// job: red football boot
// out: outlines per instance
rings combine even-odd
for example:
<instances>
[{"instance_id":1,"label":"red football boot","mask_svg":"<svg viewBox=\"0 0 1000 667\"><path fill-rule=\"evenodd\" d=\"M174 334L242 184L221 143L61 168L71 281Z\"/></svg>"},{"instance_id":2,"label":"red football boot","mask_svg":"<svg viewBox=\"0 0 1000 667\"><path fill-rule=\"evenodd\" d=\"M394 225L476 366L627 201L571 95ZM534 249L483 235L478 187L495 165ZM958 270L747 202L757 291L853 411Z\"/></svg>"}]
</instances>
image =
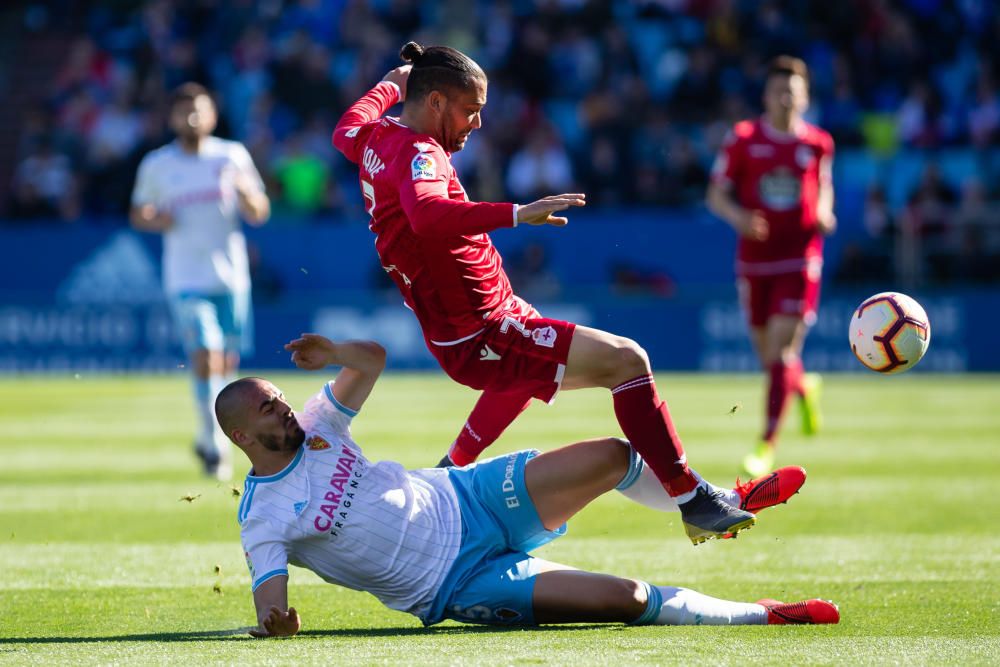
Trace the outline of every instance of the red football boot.
<instances>
[{"instance_id":1,"label":"red football boot","mask_svg":"<svg viewBox=\"0 0 1000 667\"><path fill-rule=\"evenodd\" d=\"M771 599L761 599L756 603L765 607L768 613L767 624L838 624L840 619L839 609L835 604L829 601L818 599L813 599L792 603L784 603Z\"/></svg>"},{"instance_id":2,"label":"red football boot","mask_svg":"<svg viewBox=\"0 0 1000 667\"><path fill-rule=\"evenodd\" d=\"M806 480L806 473L804 469L798 466L786 466L765 475L741 484L738 477L735 489L740 498L740 508L755 514L762 510L787 501L790 497L798 492Z\"/></svg>"}]
</instances>

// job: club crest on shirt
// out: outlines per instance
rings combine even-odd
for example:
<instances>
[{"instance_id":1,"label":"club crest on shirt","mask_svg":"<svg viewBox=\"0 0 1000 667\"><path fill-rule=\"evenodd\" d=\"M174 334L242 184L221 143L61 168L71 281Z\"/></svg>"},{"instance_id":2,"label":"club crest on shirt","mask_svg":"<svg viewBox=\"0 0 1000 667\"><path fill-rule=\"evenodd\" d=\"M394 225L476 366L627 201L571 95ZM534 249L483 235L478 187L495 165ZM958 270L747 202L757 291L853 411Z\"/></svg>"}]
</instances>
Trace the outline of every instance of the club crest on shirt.
<instances>
[{"instance_id":1,"label":"club crest on shirt","mask_svg":"<svg viewBox=\"0 0 1000 667\"><path fill-rule=\"evenodd\" d=\"M429 154L421 152L414 157L411 163L411 172L412 180L436 180L436 165L433 157Z\"/></svg>"},{"instance_id":2,"label":"club crest on shirt","mask_svg":"<svg viewBox=\"0 0 1000 667\"><path fill-rule=\"evenodd\" d=\"M307 448L313 451L317 451L329 449L332 446L324 439L318 435L313 435L307 441Z\"/></svg>"},{"instance_id":3,"label":"club crest on shirt","mask_svg":"<svg viewBox=\"0 0 1000 667\"><path fill-rule=\"evenodd\" d=\"M557 332L552 326L547 326L542 328L531 330L531 337L536 344L540 346L552 348L553 347L557 337Z\"/></svg>"}]
</instances>

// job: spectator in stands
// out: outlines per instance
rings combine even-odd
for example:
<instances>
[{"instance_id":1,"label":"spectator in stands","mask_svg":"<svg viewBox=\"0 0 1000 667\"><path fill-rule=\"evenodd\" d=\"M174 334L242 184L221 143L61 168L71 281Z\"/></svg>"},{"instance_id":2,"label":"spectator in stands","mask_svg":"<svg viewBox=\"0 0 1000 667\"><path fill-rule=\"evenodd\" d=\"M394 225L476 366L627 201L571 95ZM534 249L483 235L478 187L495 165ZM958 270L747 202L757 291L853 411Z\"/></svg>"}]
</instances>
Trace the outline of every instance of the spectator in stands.
<instances>
[{"instance_id":1,"label":"spectator in stands","mask_svg":"<svg viewBox=\"0 0 1000 667\"><path fill-rule=\"evenodd\" d=\"M547 125L541 125L531 132L526 146L514 154L508 167L507 182L508 190L518 199L533 200L552 192L568 192L574 189L574 179L568 154L552 127Z\"/></svg>"},{"instance_id":2,"label":"spectator in stands","mask_svg":"<svg viewBox=\"0 0 1000 667\"><path fill-rule=\"evenodd\" d=\"M330 171L328 164L314 154L304 150L304 137L300 132L290 136L285 145L285 154L279 158L272 168L280 187L280 194L279 206L287 207L291 212L311 217L327 209L327 199L329 191Z\"/></svg>"},{"instance_id":3,"label":"spectator in stands","mask_svg":"<svg viewBox=\"0 0 1000 667\"><path fill-rule=\"evenodd\" d=\"M76 182L68 156L54 149L51 137L43 136L38 139L32 153L17 166L14 176L12 197L13 203L12 217L19 219L59 219L65 221L73 221L79 214L79 205Z\"/></svg>"},{"instance_id":4,"label":"spectator in stands","mask_svg":"<svg viewBox=\"0 0 1000 667\"><path fill-rule=\"evenodd\" d=\"M365 220L362 208L338 196L349 169L329 156L329 126L345 99L354 99L385 69L384 53L423 30L438 33L442 42L466 43L486 66L491 78L489 123L456 163L473 199L513 199L511 188L534 188L529 176L543 160L533 154L534 127L548 120L559 130L551 178L582 182L594 204L686 205L688 185L703 177L704 157L715 153L725 132L760 99L764 64L776 51L797 51L816 71L812 103L841 146L867 144L890 160L899 148L942 147L981 151L996 150L1000 141L1000 60L995 53L996 3L879 0L859 3L740 2L736 0L612 2L608 0L537 2L486 1L453 7L464 12L460 30L444 22L459 15L434 11L415 0L352 2L344 0L239 0L217 13L215 1L167 0L108 3L84 0L73 3L74 22L51 19L63 26L77 26L63 64L36 94L45 98L39 112L21 115L21 144L6 162L7 174L35 153L33 137L48 133L64 158L66 179L78 185L56 215L114 214L122 208L118 175L135 169L136 141L148 147L162 141L162 127L152 131L144 119L160 109L172 82L193 78L220 91L220 134L245 142L270 183L289 179L287 154L312 155L327 165L330 196L317 209L311 194L280 218L320 219ZM36 213L49 204L10 180L9 212ZM884 206L890 218L916 220L915 212ZM321 176L320 163L312 163L311 176Z\"/></svg>"},{"instance_id":5,"label":"spectator in stands","mask_svg":"<svg viewBox=\"0 0 1000 667\"><path fill-rule=\"evenodd\" d=\"M507 272L513 287L523 298L535 304L553 301L560 296L562 289L559 279L549 266L549 259L547 247L540 243L529 243L512 256L512 260L507 267Z\"/></svg>"}]
</instances>

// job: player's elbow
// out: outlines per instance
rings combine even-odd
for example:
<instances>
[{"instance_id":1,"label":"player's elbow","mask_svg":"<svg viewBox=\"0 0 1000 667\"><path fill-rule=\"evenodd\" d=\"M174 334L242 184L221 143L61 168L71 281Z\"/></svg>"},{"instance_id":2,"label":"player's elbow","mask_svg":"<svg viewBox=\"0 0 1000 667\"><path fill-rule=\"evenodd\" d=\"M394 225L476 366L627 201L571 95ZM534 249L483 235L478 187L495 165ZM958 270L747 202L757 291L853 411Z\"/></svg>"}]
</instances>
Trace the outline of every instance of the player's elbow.
<instances>
[{"instance_id":1,"label":"player's elbow","mask_svg":"<svg viewBox=\"0 0 1000 667\"><path fill-rule=\"evenodd\" d=\"M708 186L705 198L705 206L714 214L718 215L722 207L721 199L725 196L719 185L713 183Z\"/></svg>"},{"instance_id":2,"label":"player's elbow","mask_svg":"<svg viewBox=\"0 0 1000 667\"><path fill-rule=\"evenodd\" d=\"M145 231L145 230L149 229L149 223L143 212L143 207L139 206L131 206L129 212L129 221L132 227L136 229Z\"/></svg>"},{"instance_id":3,"label":"player's elbow","mask_svg":"<svg viewBox=\"0 0 1000 667\"><path fill-rule=\"evenodd\" d=\"M369 349L374 369L380 372L385 368L387 356L385 348L377 342L371 341L369 344Z\"/></svg>"}]
</instances>

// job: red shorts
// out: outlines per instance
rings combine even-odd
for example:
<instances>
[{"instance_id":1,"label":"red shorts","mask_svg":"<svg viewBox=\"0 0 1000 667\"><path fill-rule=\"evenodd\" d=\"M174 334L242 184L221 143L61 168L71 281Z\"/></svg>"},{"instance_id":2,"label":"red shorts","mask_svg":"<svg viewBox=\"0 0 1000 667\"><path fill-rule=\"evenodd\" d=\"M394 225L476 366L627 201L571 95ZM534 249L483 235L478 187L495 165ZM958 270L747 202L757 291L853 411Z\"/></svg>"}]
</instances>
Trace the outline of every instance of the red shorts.
<instances>
[{"instance_id":1,"label":"red shorts","mask_svg":"<svg viewBox=\"0 0 1000 667\"><path fill-rule=\"evenodd\" d=\"M575 327L574 323L541 317L537 311L529 307L520 313L511 312L501 319L488 322L482 332L466 340L444 345L428 341L428 347L446 373L457 382L474 389L501 392L519 392L550 403L560 388Z\"/></svg>"},{"instance_id":2,"label":"red shorts","mask_svg":"<svg viewBox=\"0 0 1000 667\"><path fill-rule=\"evenodd\" d=\"M815 321L820 292L820 272L815 269L804 269L800 272L769 275L740 276L737 280L737 288L741 305L748 318L751 327L758 328L766 325L771 316L778 315L799 316L810 327Z\"/></svg>"}]
</instances>

